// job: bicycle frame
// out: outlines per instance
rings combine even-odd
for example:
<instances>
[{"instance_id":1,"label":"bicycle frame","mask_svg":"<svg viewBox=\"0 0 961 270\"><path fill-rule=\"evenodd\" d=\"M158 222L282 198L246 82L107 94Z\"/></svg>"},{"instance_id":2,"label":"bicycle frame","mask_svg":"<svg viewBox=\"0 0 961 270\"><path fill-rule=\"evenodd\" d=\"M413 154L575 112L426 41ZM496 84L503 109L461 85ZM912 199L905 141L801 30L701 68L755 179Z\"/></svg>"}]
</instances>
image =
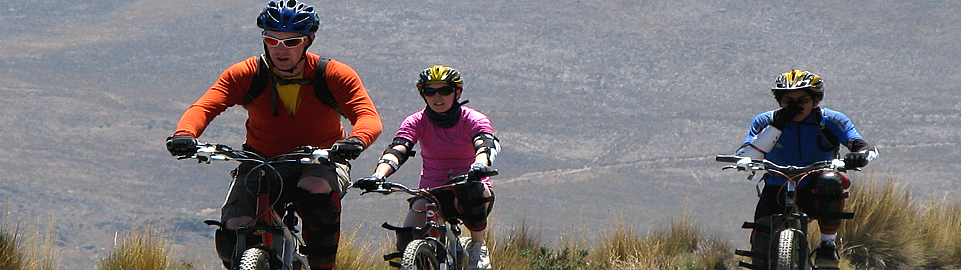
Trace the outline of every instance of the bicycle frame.
<instances>
[{"instance_id":1,"label":"bicycle frame","mask_svg":"<svg viewBox=\"0 0 961 270\"><path fill-rule=\"evenodd\" d=\"M298 252L298 247L304 243L296 234L296 218L290 213L285 213L291 221L282 219L270 201L269 194L261 193L257 195L257 219L251 224L238 228L237 233L238 237L233 258L233 265L240 264L241 257L245 249L249 248L246 241L248 235L261 235L261 244L256 248L262 248L269 252L273 258L272 266L278 263L282 266L276 269L292 269L309 268L306 258Z\"/></svg>"},{"instance_id":2,"label":"bicycle frame","mask_svg":"<svg viewBox=\"0 0 961 270\"><path fill-rule=\"evenodd\" d=\"M782 234L787 233L795 234L794 230L799 231L801 237L795 240L799 249L798 253L806 255L810 253L810 248L807 240L810 218L803 212L798 209L796 203L796 187L798 181L808 175L818 171L810 171L800 174L792 176L787 175L778 171L773 171L779 173L787 178L783 187L785 189L784 210L782 214L775 214L771 216L770 226L771 238L770 249L768 259L769 269L777 269L778 264L784 262L778 262L779 258L770 255L779 254L773 250L779 248L780 240ZM806 269L808 263L807 259L801 259L796 261L798 269Z\"/></svg>"},{"instance_id":3,"label":"bicycle frame","mask_svg":"<svg viewBox=\"0 0 961 270\"><path fill-rule=\"evenodd\" d=\"M457 240L460 235L461 231L457 225L459 223L457 219L441 220L438 214L439 207L436 198L428 193L429 189L409 189L400 184L392 183L384 183L398 190L380 191L385 194L397 191L402 191L427 200L424 211L426 218L425 222L422 226L410 228L398 227L385 222L381 226L386 229L395 231L410 230L414 236L414 240L422 240L427 241L433 245L433 257L441 264L447 265L449 269L463 269L462 261L466 260L464 246ZM390 260L403 257L403 251L384 255L384 260L389 262L391 266L403 269L404 265Z\"/></svg>"},{"instance_id":4,"label":"bicycle frame","mask_svg":"<svg viewBox=\"0 0 961 270\"><path fill-rule=\"evenodd\" d=\"M752 179L756 171L765 171L783 176L786 180L783 186L784 192L783 213L771 215L770 225L766 228L757 223L745 222L742 228L768 231L771 237L767 254L761 254L752 251L736 250L737 255L755 258L764 258L767 262L769 268L751 263L740 262L739 266L752 269L789 269L807 269L809 262L807 257L810 253L810 247L808 243L808 225L812 219L798 208L796 203L797 189L797 183L808 175L832 171L837 172L842 172L846 170L842 160L834 160L819 162L803 167L778 165L766 160L761 160L735 156L717 155L716 160L722 162L734 162L738 164L726 166L722 169L730 169L735 168L741 171L752 171L748 179ZM784 243L786 237L788 244ZM788 250L796 248L800 250Z\"/></svg>"},{"instance_id":5,"label":"bicycle frame","mask_svg":"<svg viewBox=\"0 0 961 270\"><path fill-rule=\"evenodd\" d=\"M191 157L202 163L209 163L214 160L224 161L233 160L243 163L259 164L250 170L244 179L249 180L253 174L259 174L259 178L256 196L256 216L253 221L237 229L237 237L231 261L232 269L236 269L241 263L243 255L247 250L255 248L265 250L270 258L271 269L310 269L307 260L297 249L305 243L297 235L296 225L298 221L289 208L290 203L283 205L284 216L280 215L275 207L276 201L271 201L271 182L284 181L271 164L293 162L308 164L318 164L330 162L328 150L311 147L304 147L298 152L289 153L273 159L268 159L252 152L241 150L234 150L224 145L214 144L200 144L198 148L197 154ZM247 240L250 235L260 236L261 243L256 246L248 246ZM204 224L226 227L218 221L208 220ZM275 174L267 177L270 172Z\"/></svg>"},{"instance_id":6,"label":"bicycle frame","mask_svg":"<svg viewBox=\"0 0 961 270\"><path fill-rule=\"evenodd\" d=\"M422 227L404 228L391 225L385 222L382 227L389 230L405 230L410 229L415 237L413 241L408 245L407 250L384 255L384 260L389 262L391 266L404 269L406 265L390 260L407 256L406 251L410 250L412 245L418 244L418 240L428 241L434 245L432 249L434 258L441 265L441 269L465 269L467 256L465 243L460 237L461 231L458 226L460 220L454 219L442 220L438 217L439 203L437 199L428 192L431 190L445 188L460 184L482 176L464 174L454 177L444 185L428 189L411 189L401 184L388 182L380 183L379 189L364 191L361 195L371 192L381 193L386 195L395 192L401 191L427 200L425 207L426 221ZM492 176L498 173L494 171L485 176Z\"/></svg>"}]
</instances>

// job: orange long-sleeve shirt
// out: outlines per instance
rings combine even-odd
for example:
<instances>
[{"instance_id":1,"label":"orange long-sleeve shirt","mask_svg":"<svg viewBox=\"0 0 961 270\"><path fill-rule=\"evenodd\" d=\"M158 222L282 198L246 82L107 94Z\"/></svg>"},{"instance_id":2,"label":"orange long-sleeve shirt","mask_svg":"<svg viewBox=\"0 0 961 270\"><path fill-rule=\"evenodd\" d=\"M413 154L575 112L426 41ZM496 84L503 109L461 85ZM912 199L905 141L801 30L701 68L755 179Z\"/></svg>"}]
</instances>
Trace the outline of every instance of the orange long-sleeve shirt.
<instances>
[{"instance_id":1,"label":"orange long-sleeve shirt","mask_svg":"<svg viewBox=\"0 0 961 270\"><path fill-rule=\"evenodd\" d=\"M275 109L271 106L273 94L269 87L246 107L248 116L246 123L246 144L268 156L280 155L297 147L307 145L328 148L336 141L345 137L344 127L341 125L340 114L330 107L321 103L316 97L312 85L301 85L300 96L301 102L295 113L291 114L278 103L276 111L279 116L274 116ZM198 138L213 119L228 108L235 105L243 105L243 100L256 73L258 57L251 57L226 69L220 77L200 99L188 108L180 120L174 135L188 135ZM334 98L340 105L341 110L352 125L350 136L356 137L369 146L375 141L382 131L381 119L356 72L350 66L331 59L326 68L326 78L328 86ZM304 74L304 79L313 79L319 59L318 55L308 52Z\"/></svg>"}]
</instances>

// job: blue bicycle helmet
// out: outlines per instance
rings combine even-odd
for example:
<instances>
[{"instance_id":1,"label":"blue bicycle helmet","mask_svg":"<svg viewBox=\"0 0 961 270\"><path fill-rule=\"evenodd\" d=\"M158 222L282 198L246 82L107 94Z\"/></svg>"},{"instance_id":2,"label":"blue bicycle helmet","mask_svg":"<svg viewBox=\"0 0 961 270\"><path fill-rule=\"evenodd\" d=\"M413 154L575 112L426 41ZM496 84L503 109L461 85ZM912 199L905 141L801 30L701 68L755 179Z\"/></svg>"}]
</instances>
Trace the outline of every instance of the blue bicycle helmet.
<instances>
[{"instance_id":1,"label":"blue bicycle helmet","mask_svg":"<svg viewBox=\"0 0 961 270\"><path fill-rule=\"evenodd\" d=\"M257 22L257 26L265 30L298 33L308 35L314 34L318 30L320 22L317 15L314 11L314 7L299 2L296 0L273 0L267 4L258 17Z\"/></svg>"}]
</instances>

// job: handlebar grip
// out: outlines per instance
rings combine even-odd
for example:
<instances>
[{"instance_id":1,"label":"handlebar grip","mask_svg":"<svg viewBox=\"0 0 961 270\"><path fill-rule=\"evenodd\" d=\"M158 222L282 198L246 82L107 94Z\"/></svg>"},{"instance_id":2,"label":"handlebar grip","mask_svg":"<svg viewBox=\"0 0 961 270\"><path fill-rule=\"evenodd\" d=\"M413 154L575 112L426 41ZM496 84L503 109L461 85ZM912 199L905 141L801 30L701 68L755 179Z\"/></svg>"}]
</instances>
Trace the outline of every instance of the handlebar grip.
<instances>
[{"instance_id":1,"label":"handlebar grip","mask_svg":"<svg viewBox=\"0 0 961 270\"><path fill-rule=\"evenodd\" d=\"M747 157L743 157L734 155L716 155L716 161L719 162L724 162L735 163Z\"/></svg>"}]
</instances>

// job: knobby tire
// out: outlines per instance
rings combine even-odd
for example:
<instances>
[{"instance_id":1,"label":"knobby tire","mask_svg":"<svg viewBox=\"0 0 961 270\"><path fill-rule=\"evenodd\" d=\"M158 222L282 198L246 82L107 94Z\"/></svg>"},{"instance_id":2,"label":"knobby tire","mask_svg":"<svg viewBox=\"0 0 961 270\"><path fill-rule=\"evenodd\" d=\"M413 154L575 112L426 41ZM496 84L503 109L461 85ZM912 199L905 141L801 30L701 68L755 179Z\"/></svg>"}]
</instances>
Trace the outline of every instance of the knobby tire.
<instances>
[{"instance_id":1,"label":"knobby tire","mask_svg":"<svg viewBox=\"0 0 961 270\"><path fill-rule=\"evenodd\" d=\"M404 270L435 270L439 269L439 262L433 244L427 240L420 239L412 241L408 244L404 252L401 263Z\"/></svg>"},{"instance_id":2,"label":"knobby tire","mask_svg":"<svg viewBox=\"0 0 961 270\"><path fill-rule=\"evenodd\" d=\"M804 235L801 231L794 229L789 229L778 232L778 241L776 263L776 270L801 270L803 265L801 261L802 261L805 255L802 249Z\"/></svg>"},{"instance_id":3,"label":"knobby tire","mask_svg":"<svg viewBox=\"0 0 961 270\"><path fill-rule=\"evenodd\" d=\"M241 258L239 267L236 269L243 270L270 270L270 267L269 263L270 259L269 254L265 250L258 248L250 248L245 250Z\"/></svg>"}]
</instances>

